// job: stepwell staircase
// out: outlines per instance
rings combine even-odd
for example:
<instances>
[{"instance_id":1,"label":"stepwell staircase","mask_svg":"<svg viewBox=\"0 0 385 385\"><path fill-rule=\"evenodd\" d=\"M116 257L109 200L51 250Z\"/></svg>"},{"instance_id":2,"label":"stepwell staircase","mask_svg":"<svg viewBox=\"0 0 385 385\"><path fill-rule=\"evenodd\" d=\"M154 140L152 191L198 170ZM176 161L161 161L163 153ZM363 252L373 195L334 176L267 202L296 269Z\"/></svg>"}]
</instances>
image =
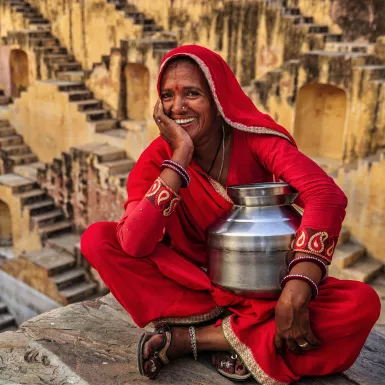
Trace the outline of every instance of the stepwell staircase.
<instances>
[{"instance_id":1,"label":"stepwell staircase","mask_svg":"<svg viewBox=\"0 0 385 385\"><path fill-rule=\"evenodd\" d=\"M2 159L3 163L4 172L6 173L11 171L14 166L30 164L38 163L36 164L39 165L37 156L32 152L29 146L24 143L22 136L18 135L16 131L9 123L10 122L3 120L5 121L0 121L0 158Z\"/></svg>"},{"instance_id":2,"label":"stepwell staircase","mask_svg":"<svg viewBox=\"0 0 385 385\"><path fill-rule=\"evenodd\" d=\"M134 24L141 25L143 29L143 36L150 36L157 32L163 31L163 28L155 23L154 19L146 17L144 13L138 11L134 5L127 3L127 0L107 0L109 3L114 4L116 9L119 10L124 11L126 17L133 19Z\"/></svg>"},{"instance_id":3,"label":"stepwell staircase","mask_svg":"<svg viewBox=\"0 0 385 385\"><path fill-rule=\"evenodd\" d=\"M73 55L68 53L67 49L61 45L59 40L52 35L50 23L39 12L39 11L23 0L10 0L11 6L28 19L30 23L37 23L39 28L28 29L23 31L9 32L6 38L3 37L4 43L11 45L23 43L34 49L37 57L41 57L46 65L48 73L43 75L48 79L53 83L57 84L60 91L67 93L70 102L75 103L78 109L81 113L86 115L86 120L93 123L97 132L120 129L118 120L114 118L109 110L104 106L102 101L95 99L92 92L86 86L84 81L87 74L82 68ZM43 74L38 71L37 78L42 79Z\"/></svg>"}]
</instances>

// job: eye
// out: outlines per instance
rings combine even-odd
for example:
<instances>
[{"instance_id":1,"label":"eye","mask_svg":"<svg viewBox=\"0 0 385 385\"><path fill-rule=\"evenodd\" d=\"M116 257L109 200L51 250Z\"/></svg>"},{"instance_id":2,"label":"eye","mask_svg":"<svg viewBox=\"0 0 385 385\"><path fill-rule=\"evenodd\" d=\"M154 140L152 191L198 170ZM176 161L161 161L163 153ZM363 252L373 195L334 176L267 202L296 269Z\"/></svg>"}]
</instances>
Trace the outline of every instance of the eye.
<instances>
[{"instance_id":1,"label":"eye","mask_svg":"<svg viewBox=\"0 0 385 385\"><path fill-rule=\"evenodd\" d=\"M190 97L196 97L200 95L199 92L191 90L187 92L187 96Z\"/></svg>"},{"instance_id":2,"label":"eye","mask_svg":"<svg viewBox=\"0 0 385 385\"><path fill-rule=\"evenodd\" d=\"M172 94L169 92L164 92L162 93L161 94L161 99L167 99L172 97Z\"/></svg>"}]
</instances>

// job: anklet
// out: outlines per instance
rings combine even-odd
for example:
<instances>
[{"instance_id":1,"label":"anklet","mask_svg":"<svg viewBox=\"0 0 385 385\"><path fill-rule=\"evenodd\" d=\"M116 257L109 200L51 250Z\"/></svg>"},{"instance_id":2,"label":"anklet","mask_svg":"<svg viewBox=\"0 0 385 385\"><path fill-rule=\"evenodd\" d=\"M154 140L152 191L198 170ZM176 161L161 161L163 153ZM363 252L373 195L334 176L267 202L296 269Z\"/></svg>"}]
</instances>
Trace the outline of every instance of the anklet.
<instances>
[{"instance_id":1,"label":"anklet","mask_svg":"<svg viewBox=\"0 0 385 385\"><path fill-rule=\"evenodd\" d=\"M198 359L197 346L196 337L195 328L194 326L190 326L189 328L189 332L191 341L191 345L194 358L196 360Z\"/></svg>"}]
</instances>

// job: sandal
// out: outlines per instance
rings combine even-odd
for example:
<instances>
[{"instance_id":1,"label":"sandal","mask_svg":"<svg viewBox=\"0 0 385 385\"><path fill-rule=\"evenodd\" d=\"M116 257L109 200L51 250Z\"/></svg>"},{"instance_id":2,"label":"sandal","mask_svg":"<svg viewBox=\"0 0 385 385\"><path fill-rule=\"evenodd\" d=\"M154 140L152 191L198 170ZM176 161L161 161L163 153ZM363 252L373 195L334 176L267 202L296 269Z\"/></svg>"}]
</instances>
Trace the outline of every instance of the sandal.
<instances>
[{"instance_id":1,"label":"sandal","mask_svg":"<svg viewBox=\"0 0 385 385\"><path fill-rule=\"evenodd\" d=\"M245 374L235 374L236 370L236 366L238 355L234 352L230 353L217 353L213 354L212 363L220 374L225 377L234 381L245 381L251 377L250 371ZM217 363L218 354L220 354L223 358ZM223 370L226 369L227 371Z\"/></svg>"},{"instance_id":2,"label":"sandal","mask_svg":"<svg viewBox=\"0 0 385 385\"><path fill-rule=\"evenodd\" d=\"M167 356L167 352L171 344L172 336L170 328L164 327L153 332L146 332L142 335L138 345L137 357L139 370L141 375L145 376L152 380L156 378L162 367L170 362ZM144 346L152 337L159 334L163 334L163 339L161 344L158 349L154 352L152 356L145 360L143 356L143 352Z\"/></svg>"}]
</instances>

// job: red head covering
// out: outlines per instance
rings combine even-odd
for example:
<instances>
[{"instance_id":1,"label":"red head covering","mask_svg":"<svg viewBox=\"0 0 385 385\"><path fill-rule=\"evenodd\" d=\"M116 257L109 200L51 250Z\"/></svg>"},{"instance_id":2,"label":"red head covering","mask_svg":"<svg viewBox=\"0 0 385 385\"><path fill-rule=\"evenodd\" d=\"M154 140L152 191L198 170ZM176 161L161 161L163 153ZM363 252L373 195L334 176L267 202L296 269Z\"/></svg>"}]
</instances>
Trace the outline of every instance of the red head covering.
<instances>
[{"instance_id":1,"label":"red head covering","mask_svg":"<svg viewBox=\"0 0 385 385\"><path fill-rule=\"evenodd\" d=\"M206 48L196 45L184 45L171 50L163 59L160 68L158 80L158 92L160 95L160 82L163 71L168 61L178 56L185 56L189 57L197 63L207 79L213 98L220 113L224 120L231 126L239 130L261 134L268 134L280 136L288 140L295 145L294 140L287 130L273 120L270 116L259 111L250 99L244 92L230 68L220 55Z\"/></svg>"}]
</instances>

